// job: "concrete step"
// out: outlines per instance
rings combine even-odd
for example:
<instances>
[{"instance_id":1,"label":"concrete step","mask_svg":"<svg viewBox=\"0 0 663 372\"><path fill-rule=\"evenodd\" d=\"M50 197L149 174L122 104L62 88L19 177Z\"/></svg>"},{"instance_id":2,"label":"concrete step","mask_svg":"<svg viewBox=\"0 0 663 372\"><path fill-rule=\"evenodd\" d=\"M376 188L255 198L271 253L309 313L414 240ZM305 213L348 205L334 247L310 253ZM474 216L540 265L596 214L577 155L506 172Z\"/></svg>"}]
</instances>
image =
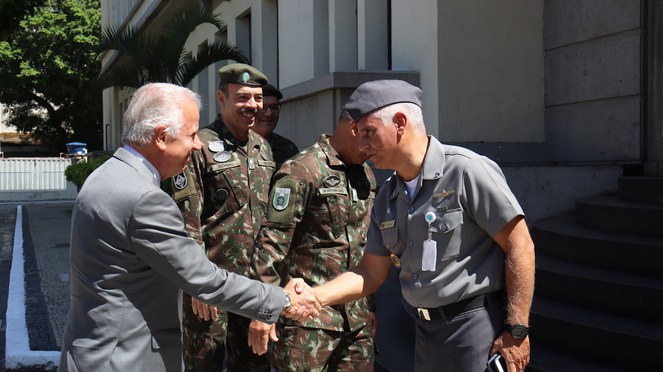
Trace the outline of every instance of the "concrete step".
<instances>
[{"instance_id":1,"label":"concrete step","mask_svg":"<svg viewBox=\"0 0 663 372\"><path fill-rule=\"evenodd\" d=\"M630 177L620 177L618 181L619 197L624 200L633 202L648 203L663 204L663 177L628 176Z\"/></svg>"},{"instance_id":2,"label":"concrete step","mask_svg":"<svg viewBox=\"0 0 663 372\"><path fill-rule=\"evenodd\" d=\"M589 228L575 223L576 217L572 214L565 214L539 220L533 224L532 233L536 248L537 255L544 255L549 257L562 259L580 264L585 264L603 268L636 273L643 275L661 275L663 264L663 238L657 238L608 232Z\"/></svg>"},{"instance_id":3,"label":"concrete step","mask_svg":"<svg viewBox=\"0 0 663 372\"><path fill-rule=\"evenodd\" d=\"M547 298L580 306L611 314L663 323L663 276L645 276L565 261L540 255L537 257L536 286L537 294Z\"/></svg>"},{"instance_id":4,"label":"concrete step","mask_svg":"<svg viewBox=\"0 0 663 372\"><path fill-rule=\"evenodd\" d=\"M630 202L619 199L616 195L605 195L578 199L576 202L576 221L581 224L590 227L606 231L631 234L638 234L656 237L663 237L663 205L658 204Z\"/></svg>"},{"instance_id":5,"label":"concrete step","mask_svg":"<svg viewBox=\"0 0 663 372\"><path fill-rule=\"evenodd\" d=\"M535 344L532 345L530 363L526 369L527 372L627 372L628 369L619 368L601 363L581 357L563 353L556 350Z\"/></svg>"},{"instance_id":6,"label":"concrete step","mask_svg":"<svg viewBox=\"0 0 663 372\"><path fill-rule=\"evenodd\" d=\"M636 371L661 371L659 359L663 345L663 323L647 321L611 315L577 306L536 296L533 306L531 318L532 332L532 343L559 351L559 352L584 358L615 367Z\"/></svg>"}]
</instances>

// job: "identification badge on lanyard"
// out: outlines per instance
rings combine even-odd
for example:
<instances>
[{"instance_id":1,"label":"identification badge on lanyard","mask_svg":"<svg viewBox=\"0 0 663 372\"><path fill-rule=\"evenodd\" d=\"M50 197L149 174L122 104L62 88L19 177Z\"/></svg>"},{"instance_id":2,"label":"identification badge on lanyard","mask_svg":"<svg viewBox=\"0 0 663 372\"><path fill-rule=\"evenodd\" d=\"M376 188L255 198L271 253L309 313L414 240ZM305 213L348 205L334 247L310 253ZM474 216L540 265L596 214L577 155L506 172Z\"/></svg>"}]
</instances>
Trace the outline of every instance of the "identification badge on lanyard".
<instances>
[{"instance_id":1,"label":"identification badge on lanyard","mask_svg":"<svg viewBox=\"0 0 663 372\"><path fill-rule=\"evenodd\" d=\"M432 224L435 220L436 216L434 212L428 212L425 216L426 221L428 224L428 239L423 242L422 261L422 271L436 271L437 251L437 242L432 239L432 230L433 232Z\"/></svg>"}]
</instances>

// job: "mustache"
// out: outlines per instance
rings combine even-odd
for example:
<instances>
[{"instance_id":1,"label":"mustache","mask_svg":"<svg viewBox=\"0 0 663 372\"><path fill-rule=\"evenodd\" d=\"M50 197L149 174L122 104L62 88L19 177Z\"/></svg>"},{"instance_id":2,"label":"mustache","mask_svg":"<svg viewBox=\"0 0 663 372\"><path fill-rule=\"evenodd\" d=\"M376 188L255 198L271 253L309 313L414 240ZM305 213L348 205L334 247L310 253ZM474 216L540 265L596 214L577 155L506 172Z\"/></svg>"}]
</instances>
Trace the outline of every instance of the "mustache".
<instances>
[{"instance_id":1,"label":"mustache","mask_svg":"<svg viewBox=\"0 0 663 372\"><path fill-rule=\"evenodd\" d=\"M244 114L255 115L261 110L259 110L256 108L246 108L246 107L241 109L241 113Z\"/></svg>"}]
</instances>

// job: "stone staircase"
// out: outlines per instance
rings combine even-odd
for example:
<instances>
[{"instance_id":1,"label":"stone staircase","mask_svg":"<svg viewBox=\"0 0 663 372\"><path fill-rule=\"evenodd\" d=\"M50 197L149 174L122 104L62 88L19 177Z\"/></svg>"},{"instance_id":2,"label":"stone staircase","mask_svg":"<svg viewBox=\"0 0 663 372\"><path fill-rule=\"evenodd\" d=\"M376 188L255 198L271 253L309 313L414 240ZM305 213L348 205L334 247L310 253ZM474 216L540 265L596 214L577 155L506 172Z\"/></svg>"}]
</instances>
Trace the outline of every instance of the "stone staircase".
<instances>
[{"instance_id":1,"label":"stone staircase","mask_svg":"<svg viewBox=\"0 0 663 372\"><path fill-rule=\"evenodd\" d=\"M537 267L535 296L531 317L533 350L529 371L663 371L663 178L623 177L619 180L619 194L577 199L575 212L539 220L534 224L532 232L537 254Z\"/></svg>"}]
</instances>

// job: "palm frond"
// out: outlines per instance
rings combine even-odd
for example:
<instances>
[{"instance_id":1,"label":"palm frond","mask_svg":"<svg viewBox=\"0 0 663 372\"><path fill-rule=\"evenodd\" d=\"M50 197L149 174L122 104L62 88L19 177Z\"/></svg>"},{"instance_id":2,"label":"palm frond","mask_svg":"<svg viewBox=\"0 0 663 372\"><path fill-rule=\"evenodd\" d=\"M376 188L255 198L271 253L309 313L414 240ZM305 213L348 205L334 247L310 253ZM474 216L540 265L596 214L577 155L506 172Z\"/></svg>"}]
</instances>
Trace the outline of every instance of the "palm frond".
<instances>
[{"instance_id":1,"label":"palm frond","mask_svg":"<svg viewBox=\"0 0 663 372\"><path fill-rule=\"evenodd\" d=\"M184 86L188 85L198 74L210 65L222 60L233 60L242 63L248 63L248 59L238 47L228 43L217 42L213 44L205 44L198 50L198 54L193 58L188 54L183 53L180 59L179 67L176 74L176 79L175 83Z\"/></svg>"},{"instance_id":2,"label":"palm frond","mask_svg":"<svg viewBox=\"0 0 663 372\"><path fill-rule=\"evenodd\" d=\"M177 72L180 61L180 55L190 34L199 26L203 24L211 24L219 30L223 28L224 24L219 20L218 15L202 6L192 5L183 12L170 23L167 29L168 31L160 38L161 50L169 53L162 58L168 62L167 66L174 76Z\"/></svg>"},{"instance_id":3,"label":"palm frond","mask_svg":"<svg viewBox=\"0 0 663 372\"><path fill-rule=\"evenodd\" d=\"M101 31L99 50L101 51L114 50L123 55L132 56L137 60L144 60L147 55L151 43L147 38L143 32L138 30L132 26L125 28L118 26L111 26Z\"/></svg>"}]
</instances>

